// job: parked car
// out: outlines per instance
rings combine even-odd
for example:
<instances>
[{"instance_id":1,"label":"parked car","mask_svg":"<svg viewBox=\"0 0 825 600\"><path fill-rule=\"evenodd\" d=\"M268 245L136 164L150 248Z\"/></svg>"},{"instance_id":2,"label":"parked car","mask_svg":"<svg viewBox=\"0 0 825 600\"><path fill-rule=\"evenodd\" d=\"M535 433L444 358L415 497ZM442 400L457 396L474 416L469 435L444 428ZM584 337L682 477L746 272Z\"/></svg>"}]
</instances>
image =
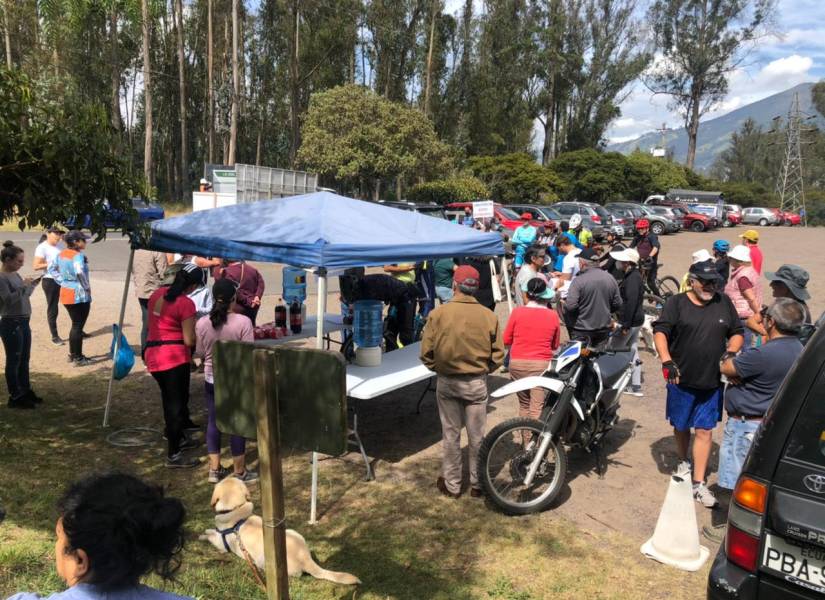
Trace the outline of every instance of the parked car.
<instances>
[{"instance_id":1,"label":"parked car","mask_svg":"<svg viewBox=\"0 0 825 600\"><path fill-rule=\"evenodd\" d=\"M695 232L702 232L711 228L710 219L705 215L691 211L688 207L681 205L670 205L674 213L681 214L682 218L683 229Z\"/></svg>"},{"instance_id":2,"label":"parked car","mask_svg":"<svg viewBox=\"0 0 825 600\"><path fill-rule=\"evenodd\" d=\"M738 225L742 223L742 207L737 204L725 204L724 208L726 212L726 220L723 224L724 227L730 227Z\"/></svg>"},{"instance_id":3,"label":"parked car","mask_svg":"<svg viewBox=\"0 0 825 600\"><path fill-rule=\"evenodd\" d=\"M798 226L802 224L802 219L800 215L789 211L786 211L782 213L785 225L792 226Z\"/></svg>"},{"instance_id":4,"label":"parked car","mask_svg":"<svg viewBox=\"0 0 825 600\"><path fill-rule=\"evenodd\" d=\"M606 230L613 226L612 215L602 206L596 203L572 201L568 202L557 202L551 206L567 220L574 214L581 215L584 226L591 231L595 239L599 240L603 240Z\"/></svg>"},{"instance_id":5,"label":"parked car","mask_svg":"<svg viewBox=\"0 0 825 600\"><path fill-rule=\"evenodd\" d=\"M719 227L723 222L725 217L724 211L721 220L718 215L718 210L717 206L713 205L692 204L688 206L693 212L705 215L708 219L710 228L715 229Z\"/></svg>"},{"instance_id":6,"label":"parked car","mask_svg":"<svg viewBox=\"0 0 825 600\"><path fill-rule=\"evenodd\" d=\"M165 210L159 205L138 197L131 198L132 207L137 213L138 222L145 223L165 218ZM115 229L123 226L127 217L122 211L111 208L108 201L104 200L103 203L105 211L105 215L104 224L107 229ZM91 215L88 214L79 219L74 216L68 218L63 224L69 228L89 228L91 224Z\"/></svg>"},{"instance_id":7,"label":"parked car","mask_svg":"<svg viewBox=\"0 0 825 600\"><path fill-rule=\"evenodd\" d=\"M756 224L764 226L781 224L781 217L775 212L769 208L761 207L748 207L743 209L742 214L742 224Z\"/></svg>"},{"instance_id":8,"label":"parked car","mask_svg":"<svg viewBox=\"0 0 825 600\"><path fill-rule=\"evenodd\" d=\"M446 215L443 206L435 203L419 203L407 201L389 201L379 200L378 203L387 206L420 213L437 218L446 219Z\"/></svg>"},{"instance_id":9,"label":"parked car","mask_svg":"<svg viewBox=\"0 0 825 600\"><path fill-rule=\"evenodd\" d=\"M649 206L644 208L648 211L648 218L656 216L665 219L666 229L666 233L675 233L681 230L682 226L682 217L673 212L672 208L664 206Z\"/></svg>"},{"instance_id":10,"label":"parked car","mask_svg":"<svg viewBox=\"0 0 825 600\"><path fill-rule=\"evenodd\" d=\"M675 225L666 218L653 212L651 207L635 203L627 202L611 202L604 206L611 211L620 209L624 211L629 211L633 216L633 222L632 226L624 227L627 234L632 236L635 231L635 223L638 219L643 218L647 219L650 223L650 231L657 235L662 235L675 230Z\"/></svg>"},{"instance_id":11,"label":"parked car","mask_svg":"<svg viewBox=\"0 0 825 600\"><path fill-rule=\"evenodd\" d=\"M731 499L725 542L716 555L708 578L707 595L708 600L743 600L774 599L793 600L822 599L825 592L825 409L822 391L825 386L825 330L821 316L814 332L775 396L772 405L754 438Z\"/></svg>"},{"instance_id":12,"label":"parked car","mask_svg":"<svg viewBox=\"0 0 825 600\"><path fill-rule=\"evenodd\" d=\"M526 212L531 214L533 218L541 224L548 231L555 231L558 225L563 218L561 215L549 206L526 204L507 205L506 207L520 214Z\"/></svg>"},{"instance_id":13,"label":"parked car","mask_svg":"<svg viewBox=\"0 0 825 600\"><path fill-rule=\"evenodd\" d=\"M522 225L521 214L513 210L498 203L494 203L494 210L495 218L504 229L509 231L508 235L511 235L513 231ZM472 202L455 202L446 205L447 213L460 211L462 212L467 208L472 209ZM531 224L537 227L541 225L541 221L531 220Z\"/></svg>"}]
</instances>

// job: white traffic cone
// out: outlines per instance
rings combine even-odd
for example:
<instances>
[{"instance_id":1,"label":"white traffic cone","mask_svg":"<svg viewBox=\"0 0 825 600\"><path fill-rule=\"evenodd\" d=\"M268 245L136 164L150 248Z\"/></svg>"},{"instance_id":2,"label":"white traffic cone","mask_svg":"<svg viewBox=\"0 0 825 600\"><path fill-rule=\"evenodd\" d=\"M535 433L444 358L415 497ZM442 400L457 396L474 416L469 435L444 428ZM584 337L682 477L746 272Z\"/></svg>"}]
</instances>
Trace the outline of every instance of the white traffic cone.
<instances>
[{"instance_id":1,"label":"white traffic cone","mask_svg":"<svg viewBox=\"0 0 825 600\"><path fill-rule=\"evenodd\" d=\"M653 536L641 546L641 552L646 556L662 563L687 571L695 571L701 568L709 556L709 549L700 545L690 476L683 474L674 474L671 479L664 503L657 522Z\"/></svg>"}]
</instances>

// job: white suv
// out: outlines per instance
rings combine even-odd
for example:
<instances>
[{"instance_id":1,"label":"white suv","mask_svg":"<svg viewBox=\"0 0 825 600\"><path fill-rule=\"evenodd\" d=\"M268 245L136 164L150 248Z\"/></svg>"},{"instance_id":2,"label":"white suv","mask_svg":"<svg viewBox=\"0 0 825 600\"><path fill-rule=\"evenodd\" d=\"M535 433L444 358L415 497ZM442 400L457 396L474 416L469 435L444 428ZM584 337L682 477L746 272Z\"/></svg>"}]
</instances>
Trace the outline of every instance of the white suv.
<instances>
[{"instance_id":1,"label":"white suv","mask_svg":"<svg viewBox=\"0 0 825 600\"><path fill-rule=\"evenodd\" d=\"M774 211L768 208L758 207L750 207L743 209L742 214L743 224L757 224L763 226L772 225L776 225L780 223L780 218Z\"/></svg>"}]
</instances>

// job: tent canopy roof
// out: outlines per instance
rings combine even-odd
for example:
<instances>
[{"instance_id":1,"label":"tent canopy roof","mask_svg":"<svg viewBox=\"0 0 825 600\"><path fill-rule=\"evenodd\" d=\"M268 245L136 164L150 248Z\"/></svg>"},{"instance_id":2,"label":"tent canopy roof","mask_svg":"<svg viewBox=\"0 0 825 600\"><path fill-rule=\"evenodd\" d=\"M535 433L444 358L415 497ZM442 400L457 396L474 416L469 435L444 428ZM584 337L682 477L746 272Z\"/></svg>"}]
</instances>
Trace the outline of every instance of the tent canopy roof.
<instances>
[{"instance_id":1,"label":"tent canopy roof","mask_svg":"<svg viewBox=\"0 0 825 600\"><path fill-rule=\"evenodd\" d=\"M466 256L495 256L504 254L503 240L497 233L484 233L434 217L340 196L327 191L278 199L240 204L197 212L152 223L150 236L144 247L153 250L269 262L278 262L306 268L316 267L343 268Z\"/></svg>"}]
</instances>

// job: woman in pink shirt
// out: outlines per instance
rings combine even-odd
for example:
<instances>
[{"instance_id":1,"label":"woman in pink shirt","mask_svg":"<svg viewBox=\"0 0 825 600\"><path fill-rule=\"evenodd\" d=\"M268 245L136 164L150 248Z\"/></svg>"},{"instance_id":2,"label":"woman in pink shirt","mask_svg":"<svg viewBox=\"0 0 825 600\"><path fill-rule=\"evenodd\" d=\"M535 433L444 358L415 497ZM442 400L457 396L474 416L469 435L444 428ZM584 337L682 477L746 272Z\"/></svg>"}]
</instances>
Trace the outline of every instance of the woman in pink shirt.
<instances>
[{"instance_id":1,"label":"woman in pink shirt","mask_svg":"<svg viewBox=\"0 0 825 600\"><path fill-rule=\"evenodd\" d=\"M509 346L510 356L509 371L513 380L542 375L546 370L560 342L560 322L556 311L548 309L548 303L554 294L541 277L535 277L525 283L521 290L527 294L528 305L516 307L510 316L503 335L504 345ZM545 391L540 388L518 392L519 404L519 415L538 419L544 404Z\"/></svg>"},{"instance_id":2,"label":"woman in pink shirt","mask_svg":"<svg viewBox=\"0 0 825 600\"><path fill-rule=\"evenodd\" d=\"M213 350L215 342L222 340L253 342L254 338L252 321L245 315L234 312L236 306L237 292L235 284L227 279L221 279L216 281L212 288L212 294L214 303L210 314L200 318L196 325L196 354L203 357L205 380L205 400L208 416L206 439L209 464L208 482L216 483L230 474L230 470L222 466L220 462L221 433L217 428L214 393ZM230 448L234 465L234 476L246 482L258 479L257 473L245 467L245 438L233 435L230 438Z\"/></svg>"},{"instance_id":3,"label":"woman in pink shirt","mask_svg":"<svg viewBox=\"0 0 825 600\"><path fill-rule=\"evenodd\" d=\"M195 324L196 308L193 302L187 295L195 290L199 278L198 267L193 264L187 264L177 273L171 286L160 287L149 298L147 308L149 318L147 339L143 353L144 362L148 370L158 383L161 392L168 449L166 466L172 468L190 468L199 465L198 459L186 459L181 451L200 445L186 434L200 428L191 421L188 407L189 395L191 350L195 345Z\"/></svg>"}]
</instances>

